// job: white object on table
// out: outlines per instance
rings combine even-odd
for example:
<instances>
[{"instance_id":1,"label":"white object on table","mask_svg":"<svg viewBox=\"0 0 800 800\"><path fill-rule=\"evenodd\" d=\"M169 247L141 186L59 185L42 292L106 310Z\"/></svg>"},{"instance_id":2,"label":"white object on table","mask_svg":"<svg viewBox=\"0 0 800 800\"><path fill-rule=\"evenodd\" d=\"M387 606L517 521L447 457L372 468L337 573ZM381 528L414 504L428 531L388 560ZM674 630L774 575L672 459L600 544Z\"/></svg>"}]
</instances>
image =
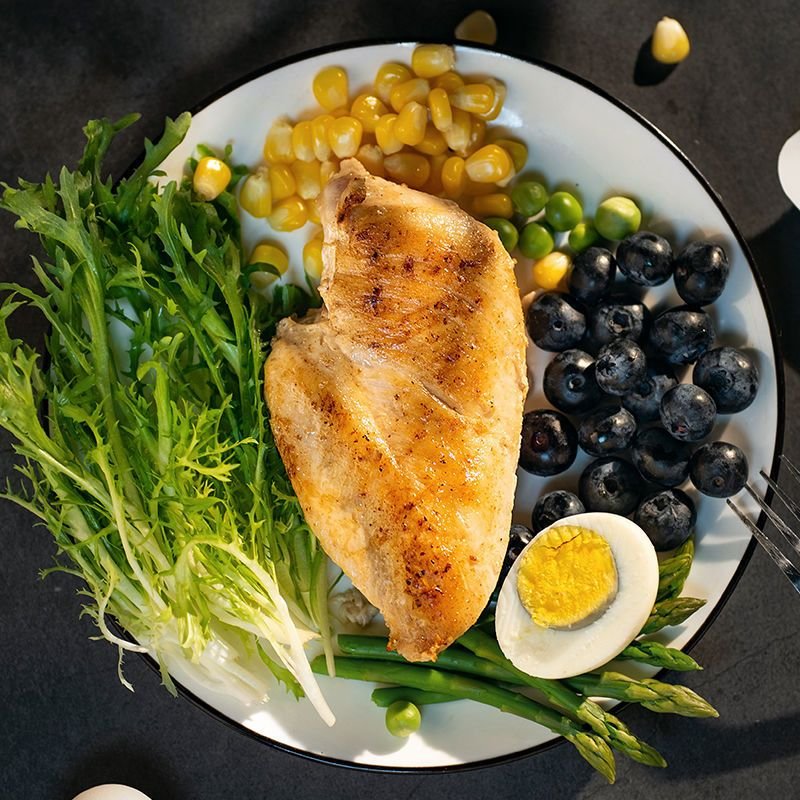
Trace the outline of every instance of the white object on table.
<instances>
[{"instance_id":1,"label":"white object on table","mask_svg":"<svg viewBox=\"0 0 800 800\"><path fill-rule=\"evenodd\" d=\"M796 131L784 144L780 152L778 160L778 174L781 185L786 195L796 207L800 208L800 131Z\"/></svg>"},{"instance_id":2,"label":"white object on table","mask_svg":"<svg viewBox=\"0 0 800 800\"><path fill-rule=\"evenodd\" d=\"M117 784L104 784L85 790L78 795L72 800L152 800L149 797L136 789L125 785Z\"/></svg>"}]
</instances>

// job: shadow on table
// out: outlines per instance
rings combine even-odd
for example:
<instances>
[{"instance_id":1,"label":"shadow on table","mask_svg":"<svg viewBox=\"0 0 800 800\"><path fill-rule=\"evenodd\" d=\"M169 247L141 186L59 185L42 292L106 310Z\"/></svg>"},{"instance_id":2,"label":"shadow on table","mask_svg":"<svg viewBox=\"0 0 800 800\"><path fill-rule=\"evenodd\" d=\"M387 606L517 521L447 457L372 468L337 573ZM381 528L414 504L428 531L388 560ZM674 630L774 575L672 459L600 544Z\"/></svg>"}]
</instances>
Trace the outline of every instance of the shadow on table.
<instances>
[{"instance_id":1,"label":"shadow on table","mask_svg":"<svg viewBox=\"0 0 800 800\"><path fill-rule=\"evenodd\" d=\"M800 741L800 713L737 726L725 726L718 720L691 720L692 726L691 737L698 747L685 749L681 754L679 768L662 770L655 773L663 781L699 780L712 775L728 773L749 769L797 755ZM680 735L677 729L678 721L674 731L665 732L663 737L666 742Z\"/></svg>"},{"instance_id":2,"label":"shadow on table","mask_svg":"<svg viewBox=\"0 0 800 800\"><path fill-rule=\"evenodd\" d=\"M784 357L788 363L800 369L800 327L797 323L798 306L800 302L800 211L792 208L771 226L748 241L767 288L769 297L774 311Z\"/></svg>"}]
</instances>

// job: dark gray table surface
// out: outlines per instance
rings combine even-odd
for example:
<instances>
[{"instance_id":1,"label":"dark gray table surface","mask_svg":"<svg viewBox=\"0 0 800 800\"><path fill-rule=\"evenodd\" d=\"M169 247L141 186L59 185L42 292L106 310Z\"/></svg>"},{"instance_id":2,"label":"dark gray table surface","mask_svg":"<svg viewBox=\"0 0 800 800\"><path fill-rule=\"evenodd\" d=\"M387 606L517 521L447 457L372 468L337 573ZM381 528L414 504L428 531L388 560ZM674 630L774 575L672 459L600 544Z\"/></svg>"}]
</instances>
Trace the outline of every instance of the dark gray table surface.
<instances>
[{"instance_id":1,"label":"dark gray table surface","mask_svg":"<svg viewBox=\"0 0 800 800\"><path fill-rule=\"evenodd\" d=\"M565 746L524 760L474 772L428 776L366 774L313 763L276 751L225 726L184 700L170 697L155 674L135 657L127 659L126 673L137 689L132 695L116 680L116 650L91 638L90 622L81 619L75 581L58 574L41 582L37 573L52 557L48 535L17 507L0 501L0 798L66 800L86 787L103 782L131 783L158 800L392 796L398 798L527 797L634 798L795 797L800 768L800 600L759 550L724 610L694 652L707 669L683 679L709 697L720 711L720 720L684 720L626 708L622 717L671 761L662 772L619 759L618 785L610 788ZM800 343L795 306L800 302L800 212L791 208L778 183L775 164L781 143L800 126L800 17L792 0L740 3L654 2L512 3L485 3L499 22L499 47L543 59L586 77L643 113L681 147L717 189L753 249L774 305L787 367L787 427L784 451L800 459L800 424L794 411L800 397ZM82 144L81 127L88 118L140 110L144 120L113 157L117 174L136 156L142 135L157 136L164 117L192 107L233 80L268 63L316 46L361 38L449 38L458 20L474 6L449 0L397 3L345 0L334 5L300 0L88 3L0 1L0 179L41 178L45 172L74 162ZM659 86L638 86L633 79L637 51L663 13L679 17L691 34L692 57ZM0 279L27 279L30 241L0 217ZM9 439L0 437L0 478L10 471ZM41 334L41 323L31 319L31 338Z\"/></svg>"}]
</instances>

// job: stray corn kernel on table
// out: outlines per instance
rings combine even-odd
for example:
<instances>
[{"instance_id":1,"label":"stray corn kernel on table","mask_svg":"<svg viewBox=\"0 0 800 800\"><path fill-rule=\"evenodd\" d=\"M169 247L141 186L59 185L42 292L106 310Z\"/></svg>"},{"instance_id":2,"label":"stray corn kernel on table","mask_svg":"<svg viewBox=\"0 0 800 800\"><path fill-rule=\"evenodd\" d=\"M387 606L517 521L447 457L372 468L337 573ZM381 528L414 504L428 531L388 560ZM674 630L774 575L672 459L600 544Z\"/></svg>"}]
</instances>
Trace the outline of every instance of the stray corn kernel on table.
<instances>
[{"instance_id":1,"label":"stray corn kernel on table","mask_svg":"<svg viewBox=\"0 0 800 800\"><path fill-rule=\"evenodd\" d=\"M1 649L0 798L67 800L92 784L129 783L156 800L401 797L428 798L708 798L793 797L800 777L800 695L795 677L800 656L800 609L791 589L768 559L758 551L725 609L693 653L707 666L691 684L717 706L721 719L688 721L627 708L621 716L646 739L661 742L670 767L662 771L623 766L613 787L575 764L567 747L556 747L534 757L472 772L429 775L363 773L308 761L266 746L220 723L185 700L171 698L145 663L128 658L125 674L137 689L130 694L118 684L114 649L89 639L95 630L81 614L75 582L63 574L38 580L53 554L48 539L22 510L0 503L0 621ZM789 410L800 404L800 336L795 322L800 276L796 267L800 214L783 195L776 177L777 154L783 141L800 126L797 76L800 72L800 17L790 0L766 0L755 7L728 0L719 4L587 1L569 6L534 0L522 6L501 1L483 6L497 22L497 47L550 62L592 81L645 115L686 153L721 194L760 265L782 334ZM174 116L264 65L316 47L358 39L446 41L474 6L458 2L366 4L344 1L335 6L283 0L259 3L71 4L36 1L5 5L0 102L6 129L0 143L0 179L37 178L75 159L86 119L141 111L144 120L112 166L119 176L138 155L142 132L155 139L166 115ZM381 160L387 175L424 187L443 150L468 144L468 114L492 114L486 85L459 85L450 70L430 79L433 124L420 126L418 87L406 67L386 66L376 78L377 99L356 103L348 120L333 115L350 90L335 69L320 76L315 90L321 113L308 125L276 126L266 148L271 170L247 178L247 210L285 231L302 226L310 212L304 198L330 177L334 156ZM656 83L646 81L636 67L657 23L666 13L678 20L691 42L688 56ZM496 151L476 162L448 157L436 171L448 196L460 196L484 169L501 178L508 165ZM14 280L31 246L0 216L2 280ZM496 189L474 198L488 215L503 222L509 209ZM311 276L321 271L320 239L311 239L303 251L304 267ZM795 457L800 451L800 421L790 412L784 450ZM662 31L665 59L687 48L672 26ZM0 459L4 479L12 476L15 459L5 438ZM280 252L266 251L256 255L279 273L286 268ZM410 140L425 144L418 160L401 151ZM440 51L418 51L438 74ZM283 162L287 151L306 153L301 166ZM359 135L374 130L377 146L366 149ZM531 233L523 246L548 248ZM30 320L32 337L45 334L39 322ZM496 140L514 162L520 154Z\"/></svg>"}]
</instances>

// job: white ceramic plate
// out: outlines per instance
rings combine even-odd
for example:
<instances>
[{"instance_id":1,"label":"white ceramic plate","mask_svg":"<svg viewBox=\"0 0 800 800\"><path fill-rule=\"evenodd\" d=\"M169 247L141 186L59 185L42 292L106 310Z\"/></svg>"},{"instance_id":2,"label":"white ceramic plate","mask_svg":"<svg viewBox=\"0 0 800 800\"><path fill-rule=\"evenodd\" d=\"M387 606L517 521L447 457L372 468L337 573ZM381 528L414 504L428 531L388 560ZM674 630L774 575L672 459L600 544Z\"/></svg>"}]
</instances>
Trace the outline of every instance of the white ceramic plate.
<instances>
[{"instance_id":1,"label":"white ceramic plate","mask_svg":"<svg viewBox=\"0 0 800 800\"><path fill-rule=\"evenodd\" d=\"M780 369L759 280L727 213L700 175L668 140L631 111L589 85L559 71L481 48L458 46L456 68L464 74L493 75L508 85L507 103L497 122L529 145L529 168L542 174L550 186L565 182L574 184L588 213L608 194L620 193L636 197L644 213L646 227L667 234L676 249L700 235L723 243L731 262L731 277L721 300L712 307L720 342L748 348L755 355L762 378L756 403L740 415L721 418L713 436L740 444L750 459L751 475L771 471L782 430L782 392ZM370 703L371 684L324 678L319 681L338 720L334 728L325 727L308 702L297 702L276 686L269 704L253 706L222 691L213 691L190 680L179 662L169 665L176 679L205 706L275 745L321 759L383 769L431 769L473 765L525 754L555 740L548 730L490 708L464 701L425 708L422 730L403 742L385 731L382 712ZM295 118L314 107L311 79L324 66L337 64L349 71L351 91L371 81L379 65L392 59L409 63L413 43L365 45L316 54L277 67L227 92L196 114L188 138L163 165L169 175L176 178L197 143L219 147L232 143L237 163L259 164L264 136L274 118L285 113ZM749 554L750 537L723 502L704 497L699 504L697 556L685 592L709 601L686 625L666 630L662 641L684 648L715 613ZM520 473L514 519L528 524L533 503L544 489L576 486L578 473L589 459L584 455L568 473L550 481ZM526 409L546 405L538 388L548 356L530 347L533 388ZM309 228L279 237L297 271ZM247 218L242 231L247 245L276 237L264 222ZM666 307L680 302L670 283L650 292L648 303ZM528 264L520 263L518 273L524 289ZM741 496L737 501L754 515L756 508ZM302 280L301 269L286 277ZM714 664L705 665L713 678Z\"/></svg>"}]
</instances>

